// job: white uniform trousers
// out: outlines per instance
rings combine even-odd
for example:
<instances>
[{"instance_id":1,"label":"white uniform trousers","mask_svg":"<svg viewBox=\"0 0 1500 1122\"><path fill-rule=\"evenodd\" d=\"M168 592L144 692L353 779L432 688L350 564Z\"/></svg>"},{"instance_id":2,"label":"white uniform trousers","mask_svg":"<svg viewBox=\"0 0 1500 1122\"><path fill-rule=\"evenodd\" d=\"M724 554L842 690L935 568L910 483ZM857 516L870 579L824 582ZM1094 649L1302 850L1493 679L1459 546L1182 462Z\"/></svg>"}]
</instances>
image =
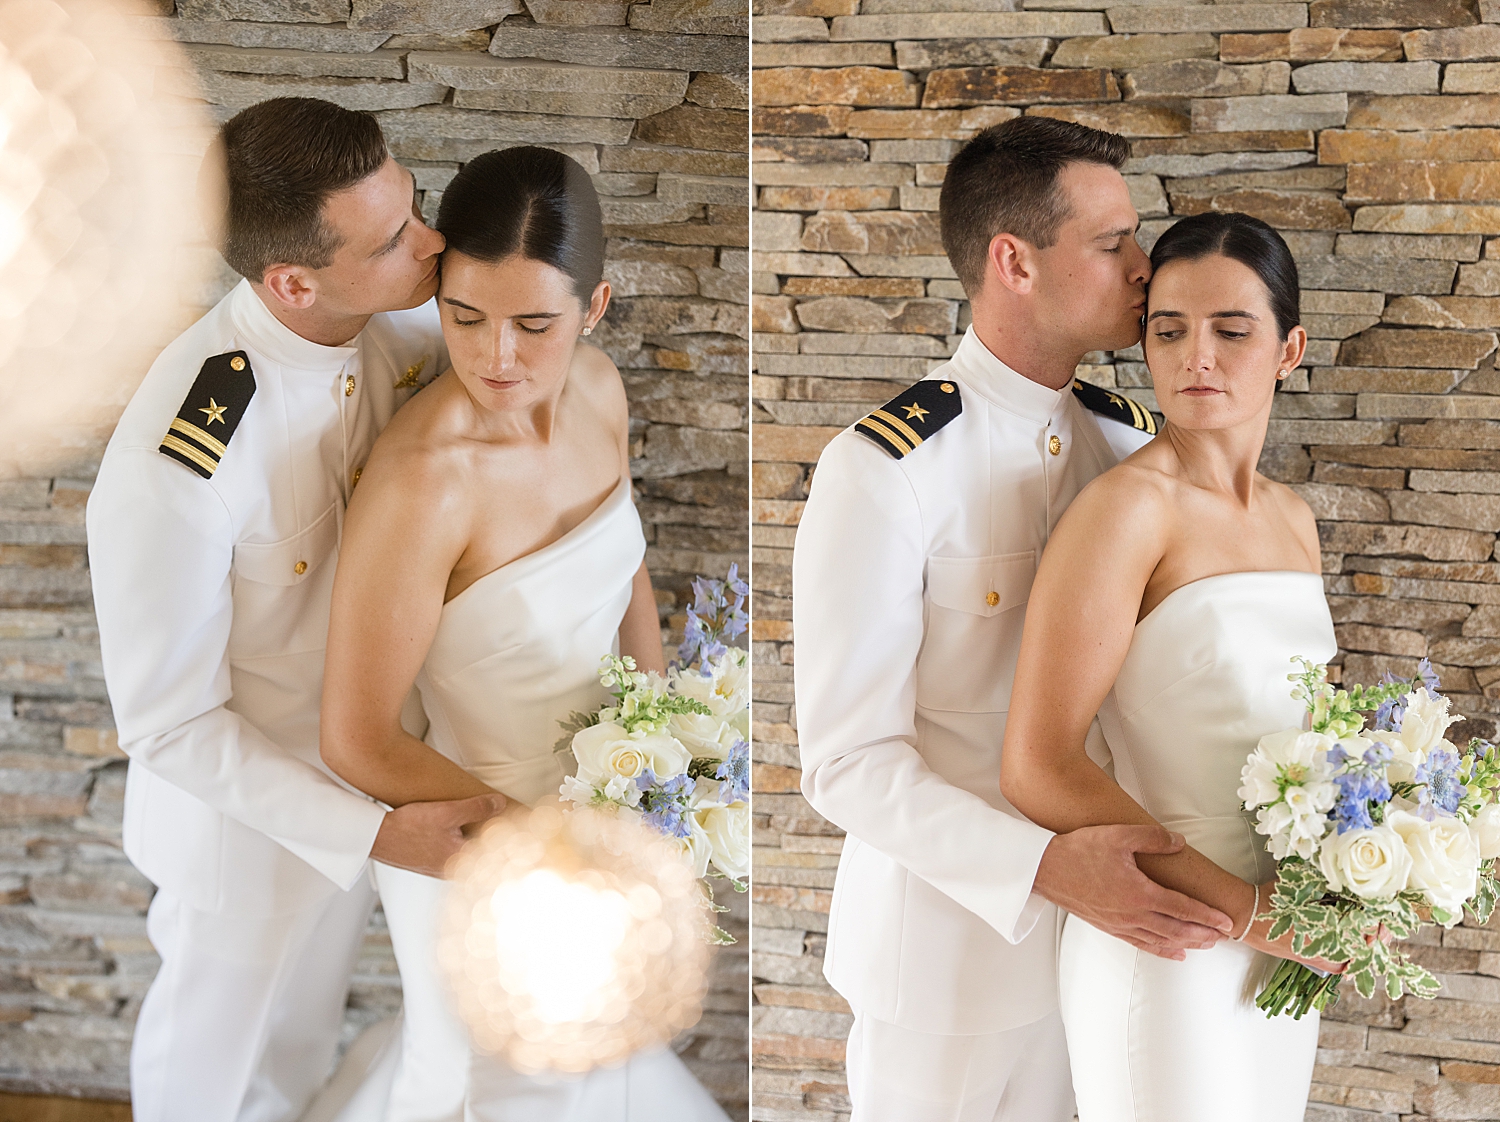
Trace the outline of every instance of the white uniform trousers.
<instances>
[{"instance_id":1,"label":"white uniform trousers","mask_svg":"<svg viewBox=\"0 0 1500 1122\"><path fill-rule=\"evenodd\" d=\"M143 1002L135 1030L131 1056L132 1109L135 1122L295 1122L327 1076L338 1043L352 973L375 898L369 878L363 876L349 892L334 889L314 906L274 915L201 912L159 890L148 911L147 931L163 963Z\"/></svg>"},{"instance_id":2,"label":"white uniform trousers","mask_svg":"<svg viewBox=\"0 0 1500 1122\"><path fill-rule=\"evenodd\" d=\"M1061 1016L1055 1011L1038 1022L1005 1031L974 1035L943 1035L909 1030L856 1013L847 1045L846 1063L849 1093L853 1106L851 1122L1072 1122L1076 1112Z\"/></svg>"}]
</instances>

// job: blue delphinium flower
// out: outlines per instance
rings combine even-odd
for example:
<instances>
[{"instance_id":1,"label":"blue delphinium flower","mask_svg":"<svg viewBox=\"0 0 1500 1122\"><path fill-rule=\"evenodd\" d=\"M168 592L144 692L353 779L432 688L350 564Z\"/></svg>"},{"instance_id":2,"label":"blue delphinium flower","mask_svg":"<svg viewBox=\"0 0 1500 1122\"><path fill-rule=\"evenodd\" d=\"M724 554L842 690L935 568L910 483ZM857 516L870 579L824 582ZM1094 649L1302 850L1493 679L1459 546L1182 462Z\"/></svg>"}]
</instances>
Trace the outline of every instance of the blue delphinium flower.
<instances>
[{"instance_id":1,"label":"blue delphinium flower","mask_svg":"<svg viewBox=\"0 0 1500 1122\"><path fill-rule=\"evenodd\" d=\"M685 773L663 781L658 780L653 771L648 767L635 780L642 793L640 805L646 823L663 835L681 838L689 836L690 828L686 820L689 799L695 784Z\"/></svg>"},{"instance_id":2,"label":"blue delphinium flower","mask_svg":"<svg viewBox=\"0 0 1500 1122\"><path fill-rule=\"evenodd\" d=\"M1392 756L1391 749L1378 741L1360 756L1351 755L1342 745L1337 745L1327 753L1328 762L1339 769L1332 778L1338 789L1338 797L1333 809L1339 835L1350 829L1374 827L1370 806L1384 804L1390 800L1392 791L1383 773Z\"/></svg>"},{"instance_id":3,"label":"blue delphinium flower","mask_svg":"<svg viewBox=\"0 0 1500 1122\"><path fill-rule=\"evenodd\" d=\"M728 803L748 800L750 779L749 756L749 745L744 739L737 739L731 748L728 756L715 771L715 778L724 781L721 787L721 800Z\"/></svg>"},{"instance_id":4,"label":"blue delphinium flower","mask_svg":"<svg viewBox=\"0 0 1500 1122\"><path fill-rule=\"evenodd\" d=\"M744 605L749 589L747 584L739 578L737 564L731 564L725 580L696 578L692 582L694 601L688 609L683 641L677 652L678 663L689 667L696 659L705 674L711 673L710 662L723 656L728 649L726 641L732 641L744 633L748 625Z\"/></svg>"},{"instance_id":5,"label":"blue delphinium flower","mask_svg":"<svg viewBox=\"0 0 1500 1122\"><path fill-rule=\"evenodd\" d=\"M1422 658L1418 665L1418 674L1429 693L1436 695L1438 691L1439 680L1432 668L1430 661L1426 658Z\"/></svg>"},{"instance_id":6,"label":"blue delphinium flower","mask_svg":"<svg viewBox=\"0 0 1500 1122\"><path fill-rule=\"evenodd\" d=\"M1438 811L1451 815L1456 812L1466 790L1458 775L1460 761L1456 752L1442 746L1431 751L1422 766L1416 769L1415 780L1422 785L1418 790L1419 814L1425 819L1432 820Z\"/></svg>"}]
</instances>

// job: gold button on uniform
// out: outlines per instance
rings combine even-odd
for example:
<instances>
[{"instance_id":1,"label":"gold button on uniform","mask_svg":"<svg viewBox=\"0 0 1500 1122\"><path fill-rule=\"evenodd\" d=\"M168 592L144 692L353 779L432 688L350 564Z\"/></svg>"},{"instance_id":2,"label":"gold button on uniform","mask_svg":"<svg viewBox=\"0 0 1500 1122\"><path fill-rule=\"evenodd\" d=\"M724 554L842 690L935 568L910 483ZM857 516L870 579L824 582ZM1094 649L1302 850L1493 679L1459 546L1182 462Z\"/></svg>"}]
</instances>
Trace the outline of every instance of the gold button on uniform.
<instances>
[{"instance_id":1,"label":"gold button on uniform","mask_svg":"<svg viewBox=\"0 0 1500 1122\"><path fill-rule=\"evenodd\" d=\"M345 392L346 396L352 396L355 390L356 382L354 375L350 375L346 378L345 387Z\"/></svg>"},{"instance_id":2,"label":"gold button on uniform","mask_svg":"<svg viewBox=\"0 0 1500 1122\"><path fill-rule=\"evenodd\" d=\"M237 356L231 359L230 366L235 372L243 371L246 365L245 360L241 357Z\"/></svg>"},{"instance_id":3,"label":"gold button on uniform","mask_svg":"<svg viewBox=\"0 0 1500 1122\"><path fill-rule=\"evenodd\" d=\"M356 468L352 475L351 484L351 488L357 485L362 473L362 467L360 468Z\"/></svg>"},{"instance_id":4,"label":"gold button on uniform","mask_svg":"<svg viewBox=\"0 0 1500 1122\"><path fill-rule=\"evenodd\" d=\"M1058 436L1052 435L1049 439L1048 445L1049 451L1054 456L1060 454L1062 443Z\"/></svg>"},{"instance_id":5,"label":"gold button on uniform","mask_svg":"<svg viewBox=\"0 0 1500 1122\"><path fill-rule=\"evenodd\" d=\"M991 591L986 594L985 601L988 606L992 607L997 606L1000 600L999 594L995 591Z\"/></svg>"},{"instance_id":6,"label":"gold button on uniform","mask_svg":"<svg viewBox=\"0 0 1500 1122\"><path fill-rule=\"evenodd\" d=\"M299 561L294 565L294 570L297 575L301 575L305 573L308 567L306 561Z\"/></svg>"},{"instance_id":7,"label":"gold button on uniform","mask_svg":"<svg viewBox=\"0 0 1500 1122\"><path fill-rule=\"evenodd\" d=\"M945 393L951 393L955 392L952 384L948 382L943 382L940 386L941 391Z\"/></svg>"}]
</instances>

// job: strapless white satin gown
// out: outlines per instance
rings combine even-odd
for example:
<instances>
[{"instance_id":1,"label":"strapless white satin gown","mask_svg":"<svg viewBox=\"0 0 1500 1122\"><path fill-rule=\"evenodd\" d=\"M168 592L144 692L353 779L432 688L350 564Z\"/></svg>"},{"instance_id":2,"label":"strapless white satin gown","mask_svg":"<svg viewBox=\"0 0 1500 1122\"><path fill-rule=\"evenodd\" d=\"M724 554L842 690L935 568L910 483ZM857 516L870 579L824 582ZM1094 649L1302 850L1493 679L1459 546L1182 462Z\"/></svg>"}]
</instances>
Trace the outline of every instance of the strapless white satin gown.
<instances>
[{"instance_id":1,"label":"strapless white satin gown","mask_svg":"<svg viewBox=\"0 0 1500 1122\"><path fill-rule=\"evenodd\" d=\"M512 800L529 805L557 792L564 774L561 758L551 750L563 732L557 722L575 711L589 711L608 700L597 679L601 656L617 649L617 635L646 546L626 478L598 508L564 537L479 579L446 604L417 684L430 724L426 742ZM471 1051L466 1031L452 1010L434 953L445 882L376 863L376 878L403 984L403 1022L382 1053L372 1058L358 1091L334 1117L339 1122L726 1122L728 1118L677 1057L666 1047L641 1054L619 1067L598 1069L585 1076L526 1076L493 1057Z\"/></svg>"},{"instance_id":2,"label":"strapless white satin gown","mask_svg":"<svg viewBox=\"0 0 1500 1122\"><path fill-rule=\"evenodd\" d=\"M1255 884L1271 878L1275 865L1236 794L1246 757L1264 734L1304 724L1305 707L1290 696L1294 655L1324 663L1337 652L1332 623L1319 575L1282 571L1231 573L1205 578L1177 589L1137 624L1129 651L1098 719L1113 754L1116 779L1155 819L1226 870ZM1300 1122L1304 1115L1317 1046L1318 1016L1268 1018L1253 1005L1255 994L1280 961L1228 940L1174 963L1142 952L1069 915L1061 937L1059 993L1081 1122Z\"/></svg>"}]
</instances>

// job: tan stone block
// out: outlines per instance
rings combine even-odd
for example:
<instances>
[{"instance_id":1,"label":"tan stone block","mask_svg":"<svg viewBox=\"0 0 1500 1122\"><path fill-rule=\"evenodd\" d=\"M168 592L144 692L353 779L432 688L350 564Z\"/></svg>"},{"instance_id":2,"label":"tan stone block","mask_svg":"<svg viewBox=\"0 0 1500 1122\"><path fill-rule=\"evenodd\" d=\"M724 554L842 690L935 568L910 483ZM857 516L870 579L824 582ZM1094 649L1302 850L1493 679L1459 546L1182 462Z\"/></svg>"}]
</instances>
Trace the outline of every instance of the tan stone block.
<instances>
[{"instance_id":1,"label":"tan stone block","mask_svg":"<svg viewBox=\"0 0 1500 1122\"><path fill-rule=\"evenodd\" d=\"M848 277L855 275L841 256L830 254L811 254L791 252L770 252L755 250L752 254L752 270L779 275L798 276Z\"/></svg>"},{"instance_id":2,"label":"tan stone block","mask_svg":"<svg viewBox=\"0 0 1500 1122\"><path fill-rule=\"evenodd\" d=\"M752 332L792 333L799 330L792 310L795 302L789 297L757 294L752 298Z\"/></svg>"},{"instance_id":3,"label":"tan stone block","mask_svg":"<svg viewBox=\"0 0 1500 1122\"><path fill-rule=\"evenodd\" d=\"M801 41L826 41L829 37L828 22L822 18L789 16L758 16L752 20L751 36L757 46L756 54L761 43L789 43Z\"/></svg>"},{"instance_id":4,"label":"tan stone block","mask_svg":"<svg viewBox=\"0 0 1500 1122\"><path fill-rule=\"evenodd\" d=\"M664 112L682 102L681 96L596 92L591 93L488 88L455 91L452 102L455 107L500 112L516 112L586 117L641 118Z\"/></svg>"},{"instance_id":5,"label":"tan stone block","mask_svg":"<svg viewBox=\"0 0 1500 1122\"><path fill-rule=\"evenodd\" d=\"M1403 58L1401 33L1393 30L1361 30L1321 27L1297 29L1289 33L1289 56L1292 61L1310 62L1323 61L1351 61L1394 62Z\"/></svg>"},{"instance_id":6,"label":"tan stone block","mask_svg":"<svg viewBox=\"0 0 1500 1122\"><path fill-rule=\"evenodd\" d=\"M345 13L338 16L339 25L192 18L179 11L177 18L144 17L130 22L133 29L146 39L173 39L185 43L213 43L250 48L280 48L319 52L367 52L389 43L392 37L386 31L352 31L341 25L347 13L347 5L342 5Z\"/></svg>"},{"instance_id":7,"label":"tan stone block","mask_svg":"<svg viewBox=\"0 0 1500 1122\"><path fill-rule=\"evenodd\" d=\"M1224 63L1253 63L1275 61L1286 61L1290 59L1290 32L1274 33L1226 34L1219 37L1218 56Z\"/></svg>"},{"instance_id":8,"label":"tan stone block","mask_svg":"<svg viewBox=\"0 0 1500 1122\"><path fill-rule=\"evenodd\" d=\"M1044 38L1020 39L986 39L903 41L895 43L895 60L897 67L903 70L928 70L972 66L1040 66L1052 41Z\"/></svg>"},{"instance_id":9,"label":"tan stone block","mask_svg":"<svg viewBox=\"0 0 1500 1122\"><path fill-rule=\"evenodd\" d=\"M1467 128L1458 130L1397 132L1375 131L1324 130L1318 137L1319 162L1323 164L1381 163L1410 160L1457 161L1485 161L1500 153L1500 129Z\"/></svg>"},{"instance_id":10,"label":"tan stone block","mask_svg":"<svg viewBox=\"0 0 1500 1122\"><path fill-rule=\"evenodd\" d=\"M890 43L756 43L752 46L752 65L757 68L784 67L841 67L861 65L890 67L895 61Z\"/></svg>"},{"instance_id":11,"label":"tan stone block","mask_svg":"<svg viewBox=\"0 0 1500 1122\"><path fill-rule=\"evenodd\" d=\"M828 17L855 14L858 10L858 0L754 0L752 7L752 14L757 17L766 16L785 16Z\"/></svg>"},{"instance_id":12,"label":"tan stone block","mask_svg":"<svg viewBox=\"0 0 1500 1122\"><path fill-rule=\"evenodd\" d=\"M489 53L500 57L536 58L598 66L620 66L731 74L744 68L749 45L742 36L722 34L670 34L604 27L549 27L508 20L497 29L490 42ZM810 20L826 28L822 21Z\"/></svg>"},{"instance_id":13,"label":"tan stone block","mask_svg":"<svg viewBox=\"0 0 1500 1122\"><path fill-rule=\"evenodd\" d=\"M918 212L878 212L856 213L827 212L814 215L806 220L800 247L807 251L901 256L910 255L939 255L943 253L939 223L936 215Z\"/></svg>"},{"instance_id":14,"label":"tan stone block","mask_svg":"<svg viewBox=\"0 0 1500 1122\"><path fill-rule=\"evenodd\" d=\"M1310 392L1342 394L1371 392L1440 394L1448 392L1469 375L1469 370L1436 370L1374 367L1339 366L1313 369L1310 376Z\"/></svg>"},{"instance_id":15,"label":"tan stone block","mask_svg":"<svg viewBox=\"0 0 1500 1122\"><path fill-rule=\"evenodd\" d=\"M1404 330L1379 326L1345 342L1339 354L1340 365L1388 367L1397 366L1448 369L1476 369L1482 359L1494 352L1498 340L1495 332L1473 332L1417 328Z\"/></svg>"},{"instance_id":16,"label":"tan stone block","mask_svg":"<svg viewBox=\"0 0 1500 1122\"><path fill-rule=\"evenodd\" d=\"M1203 33L1181 35L1157 34L1115 35L1066 39L1058 45L1048 63L1052 67L1100 67L1116 69L1191 58L1213 59L1220 50L1212 35ZM1232 61L1263 61L1246 59Z\"/></svg>"},{"instance_id":17,"label":"tan stone block","mask_svg":"<svg viewBox=\"0 0 1500 1122\"><path fill-rule=\"evenodd\" d=\"M1344 28L1427 28L1471 25L1478 22L1468 0L1311 0L1308 26Z\"/></svg>"},{"instance_id":18,"label":"tan stone block","mask_svg":"<svg viewBox=\"0 0 1500 1122\"><path fill-rule=\"evenodd\" d=\"M835 164L799 164L758 163L753 169L756 183L762 185L858 186L898 186L913 182L913 168L899 164L862 162Z\"/></svg>"},{"instance_id":19,"label":"tan stone block","mask_svg":"<svg viewBox=\"0 0 1500 1122\"><path fill-rule=\"evenodd\" d=\"M726 74L700 73L695 75L686 93L686 101L709 108L742 109L748 109L748 74Z\"/></svg>"},{"instance_id":20,"label":"tan stone block","mask_svg":"<svg viewBox=\"0 0 1500 1122\"><path fill-rule=\"evenodd\" d=\"M748 11L744 0L653 0L647 4L633 3L629 15L629 27L639 30L660 33L711 34L742 36L748 35Z\"/></svg>"},{"instance_id":21,"label":"tan stone block","mask_svg":"<svg viewBox=\"0 0 1500 1122\"><path fill-rule=\"evenodd\" d=\"M748 114L741 111L702 108L697 106L681 105L640 120L636 126L635 139L660 145L734 152L744 152L748 138ZM705 169L704 174L713 174Z\"/></svg>"},{"instance_id":22,"label":"tan stone block","mask_svg":"<svg viewBox=\"0 0 1500 1122\"><path fill-rule=\"evenodd\" d=\"M1261 188L1275 190L1342 190L1345 186L1345 176L1342 169L1334 167L1302 166L1280 170L1242 171L1228 171L1206 176L1186 176L1172 179L1172 189L1185 194L1213 194L1236 188Z\"/></svg>"},{"instance_id":23,"label":"tan stone block","mask_svg":"<svg viewBox=\"0 0 1500 1122\"><path fill-rule=\"evenodd\" d=\"M490 43L489 28L479 28L467 31L425 32L392 35L384 44L385 49L394 51L405 50L440 51L466 50L485 51Z\"/></svg>"},{"instance_id":24,"label":"tan stone block","mask_svg":"<svg viewBox=\"0 0 1500 1122\"><path fill-rule=\"evenodd\" d=\"M329 101L351 110L371 112L438 104L447 95L447 87L442 84L353 78L307 78L279 75L245 75L211 71L193 73L162 68L157 73L158 91L182 97L201 98L211 104L238 110L268 99L283 97L309 97Z\"/></svg>"},{"instance_id":25,"label":"tan stone block","mask_svg":"<svg viewBox=\"0 0 1500 1122\"><path fill-rule=\"evenodd\" d=\"M177 14L187 20L264 21L320 23L341 22L348 18L349 6L348 0L181 0L177 5Z\"/></svg>"},{"instance_id":26,"label":"tan stone block","mask_svg":"<svg viewBox=\"0 0 1500 1122\"><path fill-rule=\"evenodd\" d=\"M1238 4L1219 3L1210 5L1127 5L1108 8L1110 26L1114 32L1253 32L1278 31L1307 26L1308 12L1304 5L1293 3Z\"/></svg>"},{"instance_id":27,"label":"tan stone block","mask_svg":"<svg viewBox=\"0 0 1500 1122\"><path fill-rule=\"evenodd\" d=\"M1179 193L1168 189L1174 215L1189 215L1207 212L1244 212L1259 218L1274 226L1292 229L1349 229L1351 224L1349 215L1337 195L1310 191L1301 192L1246 189L1232 190L1208 196Z\"/></svg>"},{"instance_id":28,"label":"tan stone block","mask_svg":"<svg viewBox=\"0 0 1500 1122\"><path fill-rule=\"evenodd\" d=\"M1191 130L1188 113L1166 106L1121 103L1084 106L1036 106L1028 109L1027 114L1065 120L1116 133L1128 137L1164 137L1185 135Z\"/></svg>"},{"instance_id":29,"label":"tan stone block","mask_svg":"<svg viewBox=\"0 0 1500 1122\"><path fill-rule=\"evenodd\" d=\"M749 175L749 162L744 150L719 152L700 149L629 145L624 147L613 146L600 149L597 157L602 170L612 172L653 173L667 172L694 175L744 177Z\"/></svg>"},{"instance_id":30,"label":"tan stone block","mask_svg":"<svg viewBox=\"0 0 1500 1122\"><path fill-rule=\"evenodd\" d=\"M1060 102L1114 101L1120 98L1120 90L1112 72L1105 70L1053 70L1018 67L972 67L935 71L929 74L922 100L922 107L936 109L991 103L1031 104L1041 102Z\"/></svg>"},{"instance_id":31,"label":"tan stone block","mask_svg":"<svg viewBox=\"0 0 1500 1122\"><path fill-rule=\"evenodd\" d=\"M820 106L766 107L756 106L752 115L752 130L759 135L822 137L844 136L852 109L847 106Z\"/></svg>"},{"instance_id":32,"label":"tan stone block","mask_svg":"<svg viewBox=\"0 0 1500 1122\"><path fill-rule=\"evenodd\" d=\"M1444 296L1400 296L1384 309L1383 322L1396 324L1450 328L1500 328L1500 298Z\"/></svg>"},{"instance_id":33,"label":"tan stone block","mask_svg":"<svg viewBox=\"0 0 1500 1122\"><path fill-rule=\"evenodd\" d=\"M1401 63L1397 62L1356 62L1312 62L1297 69L1292 77L1292 86L1302 94L1335 92L1404 95L1434 94L1438 92L1440 68L1436 62Z\"/></svg>"},{"instance_id":34,"label":"tan stone block","mask_svg":"<svg viewBox=\"0 0 1500 1122\"><path fill-rule=\"evenodd\" d=\"M759 206L764 210L814 211L819 210L850 211L894 209L898 204L898 194L896 189L889 187L831 187L825 188L798 186L768 186L760 189Z\"/></svg>"},{"instance_id":35,"label":"tan stone block","mask_svg":"<svg viewBox=\"0 0 1500 1122\"><path fill-rule=\"evenodd\" d=\"M964 126L962 113L958 110L875 110L854 111L849 118L845 130L849 136L864 138L938 138L967 139L975 130Z\"/></svg>"},{"instance_id":36,"label":"tan stone block","mask_svg":"<svg viewBox=\"0 0 1500 1122\"><path fill-rule=\"evenodd\" d=\"M1399 257L1422 261L1478 261L1481 237L1477 234L1347 234L1340 234L1335 252L1351 257Z\"/></svg>"},{"instance_id":37,"label":"tan stone block","mask_svg":"<svg viewBox=\"0 0 1500 1122\"><path fill-rule=\"evenodd\" d=\"M994 105L984 105L961 110L961 122L963 129L976 132L1022 115L1022 110L1008 106Z\"/></svg>"},{"instance_id":38,"label":"tan stone block","mask_svg":"<svg viewBox=\"0 0 1500 1122\"><path fill-rule=\"evenodd\" d=\"M496 25L508 15L523 13L525 9L521 0L354 0L346 23L353 30L383 30L402 33L467 30Z\"/></svg>"},{"instance_id":39,"label":"tan stone block","mask_svg":"<svg viewBox=\"0 0 1500 1122\"><path fill-rule=\"evenodd\" d=\"M1235 132L1257 129L1282 130L1319 129L1344 126L1348 110L1348 96L1339 92L1307 95L1275 95L1197 100L1191 104L1192 126L1194 132Z\"/></svg>"},{"instance_id":40,"label":"tan stone block","mask_svg":"<svg viewBox=\"0 0 1500 1122\"><path fill-rule=\"evenodd\" d=\"M1351 420L1274 420L1269 421L1267 441L1274 444L1316 444L1381 445L1395 435L1398 427L1395 423Z\"/></svg>"},{"instance_id":41,"label":"tan stone block","mask_svg":"<svg viewBox=\"0 0 1500 1122\"><path fill-rule=\"evenodd\" d=\"M1487 297L1500 296L1500 261L1485 261L1460 266L1458 282L1454 290L1456 296Z\"/></svg>"},{"instance_id":42,"label":"tan stone block","mask_svg":"<svg viewBox=\"0 0 1500 1122\"><path fill-rule=\"evenodd\" d=\"M1304 314L1301 318L1301 323L1310 339L1341 340L1356 334L1380 322L1379 315L1338 315Z\"/></svg>"},{"instance_id":43,"label":"tan stone block","mask_svg":"<svg viewBox=\"0 0 1500 1122\"><path fill-rule=\"evenodd\" d=\"M229 46L187 43L182 49L196 68L241 73L296 75L306 77L356 77L401 79L406 77L399 54L383 51L340 53L311 50L247 49Z\"/></svg>"},{"instance_id":44,"label":"tan stone block","mask_svg":"<svg viewBox=\"0 0 1500 1122\"><path fill-rule=\"evenodd\" d=\"M526 0L526 7L533 20L538 24L564 26L625 25L629 6L629 0Z\"/></svg>"},{"instance_id":45,"label":"tan stone block","mask_svg":"<svg viewBox=\"0 0 1500 1122\"><path fill-rule=\"evenodd\" d=\"M1441 1078L1435 1083L1417 1087L1413 1096L1413 1105L1425 1114L1437 1117L1475 1119L1495 1116L1500 1110L1500 1087L1489 1081L1482 1083L1470 1083Z\"/></svg>"},{"instance_id":46,"label":"tan stone block","mask_svg":"<svg viewBox=\"0 0 1500 1122\"><path fill-rule=\"evenodd\" d=\"M1500 199L1500 162L1392 161L1382 164L1349 164L1346 199L1351 202L1482 201Z\"/></svg>"},{"instance_id":47,"label":"tan stone block","mask_svg":"<svg viewBox=\"0 0 1500 1122\"><path fill-rule=\"evenodd\" d=\"M1107 34L1110 28L1101 12L953 12L835 17L832 22L831 37L835 40L871 41L1047 37L1058 38Z\"/></svg>"},{"instance_id":48,"label":"tan stone block","mask_svg":"<svg viewBox=\"0 0 1500 1122\"><path fill-rule=\"evenodd\" d=\"M757 165L773 162L799 162L812 164L863 161L868 157L868 145L863 141L854 139L754 136L751 140L751 157Z\"/></svg>"},{"instance_id":49,"label":"tan stone block","mask_svg":"<svg viewBox=\"0 0 1500 1122\"><path fill-rule=\"evenodd\" d=\"M956 325L956 305L951 301L923 299L878 303L872 300L847 297L829 297L800 302L794 310L803 330L825 330L877 334L894 333L905 334L909 333L945 336L953 333Z\"/></svg>"},{"instance_id":50,"label":"tan stone block","mask_svg":"<svg viewBox=\"0 0 1500 1122\"><path fill-rule=\"evenodd\" d=\"M1354 230L1364 232L1417 233L1426 234L1500 234L1500 206L1449 204L1411 204L1394 206L1364 206L1354 213Z\"/></svg>"},{"instance_id":51,"label":"tan stone block","mask_svg":"<svg viewBox=\"0 0 1500 1122\"><path fill-rule=\"evenodd\" d=\"M1299 311L1304 314L1349 315L1372 315L1379 316L1383 308L1385 297L1382 293L1356 290L1350 291L1327 290L1319 291L1303 290L1300 294Z\"/></svg>"},{"instance_id":52,"label":"tan stone block","mask_svg":"<svg viewBox=\"0 0 1500 1122\"><path fill-rule=\"evenodd\" d=\"M1437 448L1483 450L1500 450L1500 425L1487 421L1438 420L1418 425L1402 425L1400 437L1401 444L1418 448Z\"/></svg>"},{"instance_id":53,"label":"tan stone block","mask_svg":"<svg viewBox=\"0 0 1500 1122\"><path fill-rule=\"evenodd\" d=\"M843 429L832 426L808 426L768 425L757 428L753 445L753 456L756 461L765 461L799 463L815 463L823 448Z\"/></svg>"},{"instance_id":54,"label":"tan stone block","mask_svg":"<svg viewBox=\"0 0 1500 1122\"><path fill-rule=\"evenodd\" d=\"M1184 59L1138 67L1127 73L1122 84L1125 99L1172 97L1224 97L1287 93L1291 71L1287 62L1274 62L1256 65L1230 66L1209 59Z\"/></svg>"},{"instance_id":55,"label":"tan stone block","mask_svg":"<svg viewBox=\"0 0 1500 1122\"><path fill-rule=\"evenodd\" d=\"M820 104L837 104L871 106L917 106L920 90L914 76L905 72L869 67L845 67L831 70L803 68L777 68L761 70L756 74L755 101L757 106Z\"/></svg>"},{"instance_id":56,"label":"tan stone block","mask_svg":"<svg viewBox=\"0 0 1500 1122\"><path fill-rule=\"evenodd\" d=\"M903 186L899 189L900 209L908 211L930 211L935 212L940 209L941 191L938 187ZM953 297L960 300L967 298L961 293Z\"/></svg>"},{"instance_id":57,"label":"tan stone block","mask_svg":"<svg viewBox=\"0 0 1500 1122\"><path fill-rule=\"evenodd\" d=\"M923 282L916 278L792 276L785 283L782 290L786 295L805 296L841 296L883 298L922 297L925 293Z\"/></svg>"},{"instance_id":58,"label":"tan stone block","mask_svg":"<svg viewBox=\"0 0 1500 1122\"><path fill-rule=\"evenodd\" d=\"M1410 31L1401 35L1401 42L1407 58L1413 60L1427 59L1445 61L1500 59L1500 28L1491 24L1467 27Z\"/></svg>"},{"instance_id":59,"label":"tan stone block","mask_svg":"<svg viewBox=\"0 0 1500 1122\"><path fill-rule=\"evenodd\" d=\"M1346 127L1353 129L1421 130L1500 125L1500 95L1477 94L1461 96L1398 96L1358 95L1350 99Z\"/></svg>"},{"instance_id":60,"label":"tan stone block","mask_svg":"<svg viewBox=\"0 0 1500 1122\"><path fill-rule=\"evenodd\" d=\"M1279 131L1252 131L1197 134L1161 139L1140 139L1132 142L1132 152L1136 158L1154 155L1192 155L1237 152L1262 152L1267 153L1313 151L1315 134L1310 130L1283 130Z\"/></svg>"},{"instance_id":61,"label":"tan stone block","mask_svg":"<svg viewBox=\"0 0 1500 1122\"><path fill-rule=\"evenodd\" d=\"M1442 88L1444 94L1469 94L1500 93L1500 63L1451 63L1445 69Z\"/></svg>"}]
</instances>

